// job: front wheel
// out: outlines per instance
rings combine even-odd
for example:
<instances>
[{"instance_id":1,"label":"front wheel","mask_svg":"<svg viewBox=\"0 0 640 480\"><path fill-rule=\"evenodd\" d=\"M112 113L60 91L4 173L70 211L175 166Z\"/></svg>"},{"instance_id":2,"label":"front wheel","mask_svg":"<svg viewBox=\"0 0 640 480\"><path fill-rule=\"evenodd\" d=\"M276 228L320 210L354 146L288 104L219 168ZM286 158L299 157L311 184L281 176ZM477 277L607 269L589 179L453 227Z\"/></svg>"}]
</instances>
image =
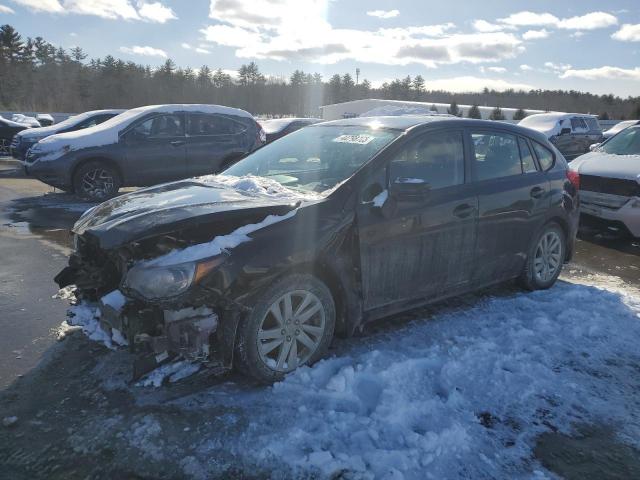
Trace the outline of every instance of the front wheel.
<instances>
[{"instance_id":1,"label":"front wheel","mask_svg":"<svg viewBox=\"0 0 640 480\"><path fill-rule=\"evenodd\" d=\"M79 167L75 173L73 179L73 188L76 194L85 200L98 201L103 201L113 196L118 192L121 183L119 174L115 168L106 163L98 161L90 161Z\"/></svg>"},{"instance_id":2,"label":"front wheel","mask_svg":"<svg viewBox=\"0 0 640 480\"><path fill-rule=\"evenodd\" d=\"M324 356L333 337L335 325L335 305L329 289L320 281L311 275L297 274L283 278L257 297L251 310L242 321L239 327L236 354L236 364L241 371L262 382L269 383L280 380L288 373L301 366L312 364Z\"/></svg>"},{"instance_id":3,"label":"front wheel","mask_svg":"<svg viewBox=\"0 0 640 480\"><path fill-rule=\"evenodd\" d=\"M529 290L533 290L546 289L552 286L556 281L561 272L563 263L566 256L566 241L564 232L558 224L554 223L550 223L544 226L532 244L522 273L519 279L522 286Z\"/></svg>"}]
</instances>

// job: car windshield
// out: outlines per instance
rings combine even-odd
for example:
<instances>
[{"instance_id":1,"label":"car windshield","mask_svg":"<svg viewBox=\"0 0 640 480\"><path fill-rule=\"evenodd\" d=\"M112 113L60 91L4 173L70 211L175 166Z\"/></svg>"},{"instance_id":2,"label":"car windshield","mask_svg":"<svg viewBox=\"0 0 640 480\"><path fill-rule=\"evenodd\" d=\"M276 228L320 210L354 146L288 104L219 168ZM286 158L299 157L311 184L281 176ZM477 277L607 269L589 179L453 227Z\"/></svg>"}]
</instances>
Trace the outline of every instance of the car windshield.
<instances>
[{"instance_id":1,"label":"car windshield","mask_svg":"<svg viewBox=\"0 0 640 480\"><path fill-rule=\"evenodd\" d=\"M608 154L621 155L636 155L640 154L640 127L629 127L610 139L601 146L601 150Z\"/></svg>"},{"instance_id":2,"label":"car windshield","mask_svg":"<svg viewBox=\"0 0 640 480\"><path fill-rule=\"evenodd\" d=\"M320 193L327 191L351 176L354 172L399 135L402 131L362 126L328 125L301 129L277 141L263 147L225 171L225 175L239 176L252 175L270 178L289 188Z\"/></svg>"}]
</instances>

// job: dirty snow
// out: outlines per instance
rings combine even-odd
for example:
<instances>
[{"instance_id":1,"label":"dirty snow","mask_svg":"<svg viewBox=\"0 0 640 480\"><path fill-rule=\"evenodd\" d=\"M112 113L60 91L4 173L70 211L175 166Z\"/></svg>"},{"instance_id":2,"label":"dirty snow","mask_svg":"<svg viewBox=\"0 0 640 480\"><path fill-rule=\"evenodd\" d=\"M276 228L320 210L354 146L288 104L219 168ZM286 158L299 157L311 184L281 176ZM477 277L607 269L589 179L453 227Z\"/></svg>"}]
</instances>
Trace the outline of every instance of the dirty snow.
<instances>
[{"instance_id":1,"label":"dirty snow","mask_svg":"<svg viewBox=\"0 0 640 480\"><path fill-rule=\"evenodd\" d=\"M111 307L115 312L120 312L124 306L127 300L120 290L117 289L102 297L100 301L103 305Z\"/></svg>"},{"instance_id":2,"label":"dirty snow","mask_svg":"<svg viewBox=\"0 0 640 480\"><path fill-rule=\"evenodd\" d=\"M225 114L251 118L250 114L246 111L234 108L215 105L193 104L171 104L167 105L151 105L128 110L96 126L76 131L52 135L45 138L32 147L33 151L43 155L37 159L43 161L54 160L63 154L65 147L74 150L90 147L96 147L118 143L120 132L141 117L151 112L164 112L169 113L181 111Z\"/></svg>"},{"instance_id":3,"label":"dirty snow","mask_svg":"<svg viewBox=\"0 0 640 480\"><path fill-rule=\"evenodd\" d=\"M140 265L151 266L164 266L196 261L201 259L218 255L250 240L249 234L273 224L291 218L297 213L295 209L282 216L274 215L269 215L259 223L245 225L226 235L216 236L209 242L171 251L169 253L148 261L139 263Z\"/></svg>"},{"instance_id":4,"label":"dirty snow","mask_svg":"<svg viewBox=\"0 0 640 480\"><path fill-rule=\"evenodd\" d=\"M184 360L176 361L162 365L143 377L136 385L143 387L160 387L167 377L170 383L174 383L195 373L201 368L201 364L197 362L191 362Z\"/></svg>"},{"instance_id":5,"label":"dirty snow","mask_svg":"<svg viewBox=\"0 0 640 480\"><path fill-rule=\"evenodd\" d=\"M97 306L83 302L69 307L67 322L70 326L76 326L81 327L82 331L92 340L101 343L108 348L113 350L120 346L128 344L120 332L114 329L111 335L100 326L100 313Z\"/></svg>"},{"instance_id":6,"label":"dirty snow","mask_svg":"<svg viewBox=\"0 0 640 480\"><path fill-rule=\"evenodd\" d=\"M237 425L220 439L218 427L204 422L178 458L189 455L188 472L207 472L209 477L225 476L218 459L233 457L233 467L284 479L305 477L370 479L481 478L531 478L536 470L551 477L533 458L532 449L537 435L552 429L568 432L575 421L619 426L623 439L640 447L640 422L634 413L640 410L640 354L637 347L640 336L640 297L609 284L610 290L563 282L547 291L483 298L470 307L447 307L428 319L416 319L407 324L383 329L380 333L336 343L330 358L298 371L272 387L247 389L229 384L217 385L173 403L200 416L232 406Z\"/></svg>"}]
</instances>

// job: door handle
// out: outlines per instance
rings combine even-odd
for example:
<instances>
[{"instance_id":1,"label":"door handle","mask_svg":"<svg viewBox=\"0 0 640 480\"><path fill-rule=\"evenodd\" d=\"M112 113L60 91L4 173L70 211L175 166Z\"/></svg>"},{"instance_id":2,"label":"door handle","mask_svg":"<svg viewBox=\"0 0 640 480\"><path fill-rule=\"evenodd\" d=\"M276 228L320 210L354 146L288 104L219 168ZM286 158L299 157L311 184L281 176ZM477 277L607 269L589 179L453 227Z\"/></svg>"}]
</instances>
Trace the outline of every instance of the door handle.
<instances>
[{"instance_id":1,"label":"door handle","mask_svg":"<svg viewBox=\"0 0 640 480\"><path fill-rule=\"evenodd\" d=\"M468 204L461 204L456 207L453 211L453 215L459 218L465 218L469 216L474 212L475 208L472 206Z\"/></svg>"},{"instance_id":2,"label":"door handle","mask_svg":"<svg viewBox=\"0 0 640 480\"><path fill-rule=\"evenodd\" d=\"M183 140L173 140L175 141L171 141L170 144L175 147L180 146L185 144L185 141Z\"/></svg>"},{"instance_id":3,"label":"door handle","mask_svg":"<svg viewBox=\"0 0 640 480\"><path fill-rule=\"evenodd\" d=\"M545 191L543 188L539 187L535 186L537 187L532 188L530 192L530 196L533 198L540 198L544 195Z\"/></svg>"}]
</instances>

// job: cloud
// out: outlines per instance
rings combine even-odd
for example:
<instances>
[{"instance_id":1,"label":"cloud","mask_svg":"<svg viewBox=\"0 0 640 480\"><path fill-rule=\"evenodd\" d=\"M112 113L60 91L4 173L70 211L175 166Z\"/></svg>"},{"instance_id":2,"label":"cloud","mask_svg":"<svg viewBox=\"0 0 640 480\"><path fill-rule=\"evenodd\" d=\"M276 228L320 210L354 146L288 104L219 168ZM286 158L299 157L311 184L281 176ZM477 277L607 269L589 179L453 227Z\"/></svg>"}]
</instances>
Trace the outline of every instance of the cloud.
<instances>
[{"instance_id":1,"label":"cloud","mask_svg":"<svg viewBox=\"0 0 640 480\"><path fill-rule=\"evenodd\" d=\"M609 66L603 66L598 68L586 69L568 69L559 77L564 79L571 78L576 78L588 80L629 80L640 81L640 67L638 67L631 69Z\"/></svg>"},{"instance_id":2,"label":"cloud","mask_svg":"<svg viewBox=\"0 0 640 480\"><path fill-rule=\"evenodd\" d=\"M159 2L148 3L144 2L139 2L139 8L138 12L141 18L145 19L152 22L165 23L170 20L177 19L177 17L172 9L163 5Z\"/></svg>"},{"instance_id":3,"label":"cloud","mask_svg":"<svg viewBox=\"0 0 640 480\"><path fill-rule=\"evenodd\" d=\"M210 17L221 22L200 30L207 42L236 48L235 55L240 58L271 59L281 61L306 61L324 64L332 64L344 60L391 65L403 65L418 63L430 68L436 67L440 64L451 64L463 62L478 63L491 63L514 57L523 51L522 41L510 33L499 32L489 33L457 34L448 33L456 26L452 23L395 28L382 28L375 30L361 30L345 28L334 28L326 21L326 16L329 0L310 0L306 2L295 0L280 0L272 4L274 8L261 8L266 0L211 0Z\"/></svg>"},{"instance_id":4,"label":"cloud","mask_svg":"<svg viewBox=\"0 0 640 480\"><path fill-rule=\"evenodd\" d=\"M486 70L491 72L498 73L504 73L508 70L504 67L486 67Z\"/></svg>"},{"instance_id":5,"label":"cloud","mask_svg":"<svg viewBox=\"0 0 640 480\"><path fill-rule=\"evenodd\" d=\"M640 24L623 24L621 28L612 35L611 38L621 41L632 42L636 42L640 41Z\"/></svg>"},{"instance_id":6,"label":"cloud","mask_svg":"<svg viewBox=\"0 0 640 480\"><path fill-rule=\"evenodd\" d=\"M491 23L485 20L480 19L474 21L472 25L475 30L482 33L491 33L505 30L506 29L510 29L514 28L503 24L499 24Z\"/></svg>"},{"instance_id":7,"label":"cloud","mask_svg":"<svg viewBox=\"0 0 640 480\"><path fill-rule=\"evenodd\" d=\"M196 47L189 44L189 43L184 42L180 44L183 49L194 51L198 53L205 54L209 54L211 53L208 49L201 45Z\"/></svg>"},{"instance_id":8,"label":"cloud","mask_svg":"<svg viewBox=\"0 0 640 480\"><path fill-rule=\"evenodd\" d=\"M548 61L544 63L544 67L545 67L547 72L558 73L562 73L572 68L572 65L568 64L559 64L549 61Z\"/></svg>"},{"instance_id":9,"label":"cloud","mask_svg":"<svg viewBox=\"0 0 640 480\"><path fill-rule=\"evenodd\" d=\"M386 19L396 17L400 14L399 10L395 9L387 11L383 10L378 10L368 11L365 13L369 16L378 17L376 18Z\"/></svg>"},{"instance_id":10,"label":"cloud","mask_svg":"<svg viewBox=\"0 0 640 480\"><path fill-rule=\"evenodd\" d=\"M164 58L168 57L167 53L163 50L148 46L138 46L126 47L122 46L119 50L124 53L132 55L147 56L156 56Z\"/></svg>"},{"instance_id":11,"label":"cloud","mask_svg":"<svg viewBox=\"0 0 640 480\"><path fill-rule=\"evenodd\" d=\"M18 4L31 10L38 12L44 12L61 13L65 11L63 7L58 0L13 0L13 2Z\"/></svg>"},{"instance_id":12,"label":"cloud","mask_svg":"<svg viewBox=\"0 0 640 480\"><path fill-rule=\"evenodd\" d=\"M575 30L591 30L609 27L610 26L617 25L618 19L613 15L599 11L597 12L593 12L580 16L576 16L561 20L557 26L562 29Z\"/></svg>"},{"instance_id":13,"label":"cloud","mask_svg":"<svg viewBox=\"0 0 640 480\"><path fill-rule=\"evenodd\" d=\"M519 68L523 71L530 71L534 70L533 67L530 66L526 64L521 64Z\"/></svg>"},{"instance_id":14,"label":"cloud","mask_svg":"<svg viewBox=\"0 0 640 480\"><path fill-rule=\"evenodd\" d=\"M559 18L549 13L536 13L528 11L522 11L500 19L498 21L505 24L518 27L525 26L554 26L558 24Z\"/></svg>"},{"instance_id":15,"label":"cloud","mask_svg":"<svg viewBox=\"0 0 640 480\"><path fill-rule=\"evenodd\" d=\"M15 11L9 7L4 5L0 4L0 14L11 14L15 13Z\"/></svg>"},{"instance_id":16,"label":"cloud","mask_svg":"<svg viewBox=\"0 0 640 480\"><path fill-rule=\"evenodd\" d=\"M36 12L44 12L60 14L76 14L97 16L108 19L141 20L163 23L171 19L177 18L172 9L159 2L148 3L143 0L138 0L137 4L138 10L134 5L133 0L11 0L14 2Z\"/></svg>"},{"instance_id":17,"label":"cloud","mask_svg":"<svg viewBox=\"0 0 640 480\"><path fill-rule=\"evenodd\" d=\"M525 32L521 37L525 40L530 40L543 39L548 37L550 33L549 31L545 29L540 29L542 30L529 30Z\"/></svg>"},{"instance_id":18,"label":"cloud","mask_svg":"<svg viewBox=\"0 0 640 480\"><path fill-rule=\"evenodd\" d=\"M591 12L584 15L561 19L549 13L537 13L529 11L522 11L497 20L504 24L517 27L551 27L569 30L591 30L603 28L618 24L618 19L613 15L608 13L599 11L595 12Z\"/></svg>"}]
</instances>

